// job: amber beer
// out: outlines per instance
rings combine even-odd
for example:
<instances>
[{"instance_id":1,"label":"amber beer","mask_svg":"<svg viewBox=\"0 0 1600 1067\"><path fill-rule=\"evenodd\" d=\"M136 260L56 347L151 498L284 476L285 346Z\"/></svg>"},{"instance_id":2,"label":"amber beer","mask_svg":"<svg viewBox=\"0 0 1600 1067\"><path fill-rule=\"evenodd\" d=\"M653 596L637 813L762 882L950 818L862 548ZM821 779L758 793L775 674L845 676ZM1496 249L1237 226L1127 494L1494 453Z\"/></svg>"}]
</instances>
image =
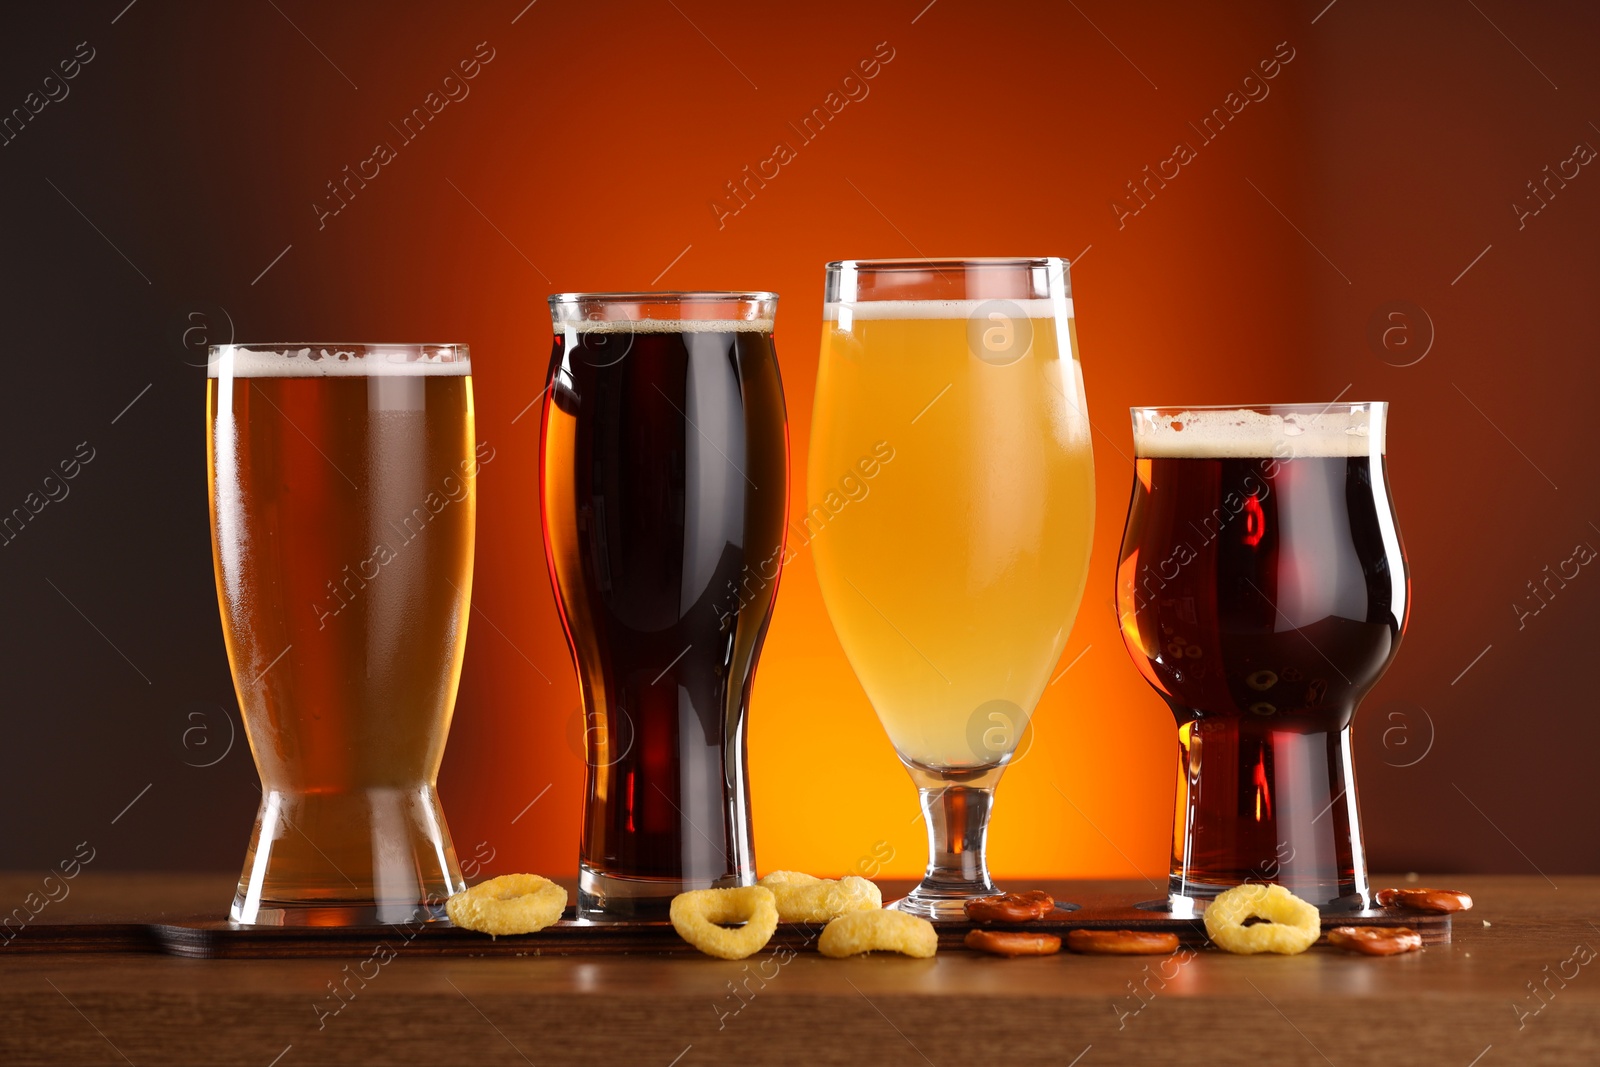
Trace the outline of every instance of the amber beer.
<instances>
[{"instance_id":1,"label":"amber beer","mask_svg":"<svg viewBox=\"0 0 1600 1067\"><path fill-rule=\"evenodd\" d=\"M1118 596L1124 642L1147 681L1166 699L1178 723L1177 790L1170 889L1173 907L1190 906L1240 882L1277 882L1320 907L1364 907L1368 889L1350 747L1350 729L1356 706L1385 670L1399 643L1410 599L1406 568L1388 490L1384 451L1385 404L1377 403L1249 409L1135 409L1136 477L1118 573Z\"/></svg>"},{"instance_id":2,"label":"amber beer","mask_svg":"<svg viewBox=\"0 0 1600 1067\"><path fill-rule=\"evenodd\" d=\"M231 916L241 924L344 925L435 917L445 897L465 887L434 789L460 676L472 578L477 466L493 453L475 453L469 357L465 346L222 346L214 350L207 395L208 457L215 570L225 638L241 712L262 784L262 801Z\"/></svg>"},{"instance_id":3,"label":"amber beer","mask_svg":"<svg viewBox=\"0 0 1600 1067\"><path fill-rule=\"evenodd\" d=\"M787 501L786 409L772 340L773 294L651 294L565 294L550 298L555 334L543 420L541 487L546 557L578 677L586 717L587 759L578 913L589 920L664 917L672 897L683 890L749 883L755 876L745 759L746 721L753 679L781 574Z\"/></svg>"}]
</instances>

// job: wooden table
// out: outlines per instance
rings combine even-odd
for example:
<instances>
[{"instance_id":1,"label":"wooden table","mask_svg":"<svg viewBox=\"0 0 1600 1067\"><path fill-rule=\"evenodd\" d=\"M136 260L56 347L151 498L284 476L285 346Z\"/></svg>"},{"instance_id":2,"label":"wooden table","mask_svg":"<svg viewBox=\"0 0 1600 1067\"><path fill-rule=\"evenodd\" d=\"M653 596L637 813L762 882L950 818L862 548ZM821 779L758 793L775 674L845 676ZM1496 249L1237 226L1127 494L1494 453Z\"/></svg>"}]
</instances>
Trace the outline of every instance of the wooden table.
<instances>
[{"instance_id":1,"label":"wooden table","mask_svg":"<svg viewBox=\"0 0 1600 1067\"><path fill-rule=\"evenodd\" d=\"M1473 893L1478 907L1456 920L1453 943L1395 959L1356 957L1320 948L1298 957L1232 957L1210 949L1190 959L1059 957L1005 961L951 950L930 961L878 956L833 962L808 952L780 964L763 955L736 964L695 956L613 956L476 959L408 957L402 947L384 964L351 960L191 960L135 953L0 953L0 1064L314 1064L631 1064L690 1067L706 1064L1076 1064L1451 1064L1460 1067L1600 1061L1600 877L1533 877L1429 878ZM220 913L232 893L231 876L100 873L90 868L71 884L70 897L47 906L35 922L144 920ZM0 902L8 909L40 887L40 875L0 874ZM1070 900L1076 886L1152 895L1145 882L1056 884L1057 896ZM340 1001L330 991L357 970L373 976Z\"/></svg>"}]
</instances>

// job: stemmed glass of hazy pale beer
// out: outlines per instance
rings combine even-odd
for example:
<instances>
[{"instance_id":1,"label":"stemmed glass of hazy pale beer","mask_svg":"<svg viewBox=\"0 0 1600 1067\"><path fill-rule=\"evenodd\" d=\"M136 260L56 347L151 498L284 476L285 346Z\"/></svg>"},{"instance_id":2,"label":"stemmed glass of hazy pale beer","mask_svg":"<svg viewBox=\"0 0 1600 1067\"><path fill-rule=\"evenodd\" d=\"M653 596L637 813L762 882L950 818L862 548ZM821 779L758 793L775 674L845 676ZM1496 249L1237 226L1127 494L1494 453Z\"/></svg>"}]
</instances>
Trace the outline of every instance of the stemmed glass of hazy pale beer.
<instances>
[{"instance_id":1,"label":"stemmed glass of hazy pale beer","mask_svg":"<svg viewBox=\"0 0 1600 1067\"><path fill-rule=\"evenodd\" d=\"M673 896L688 890L749 884L755 878L746 768L746 719L754 674L783 567L787 497L787 434L784 398L772 338L777 296L770 292L561 293L550 297L554 340L543 412L540 485L545 553L577 674L585 719L586 777L577 915L595 921L665 918Z\"/></svg>"},{"instance_id":2,"label":"stemmed glass of hazy pale beer","mask_svg":"<svg viewBox=\"0 0 1600 1067\"><path fill-rule=\"evenodd\" d=\"M1351 754L1351 722L1357 705L1389 665L1399 643L1410 603L1407 570L1390 498L1385 460L1386 403L1132 409L1136 471L1117 577L1118 610L1125 645L1144 677L1168 703L1178 725L1177 791L1168 907L1188 915L1220 892L1242 882L1275 882L1328 911L1367 906L1368 887Z\"/></svg>"},{"instance_id":3,"label":"stemmed glass of hazy pale beer","mask_svg":"<svg viewBox=\"0 0 1600 1067\"><path fill-rule=\"evenodd\" d=\"M207 392L207 451L215 571L226 646L246 733L261 779L262 800L230 918L241 924L333 926L440 919L447 896L465 887L435 789L462 663L473 568L477 468L469 355L465 345L270 344L213 346Z\"/></svg>"},{"instance_id":4,"label":"stemmed glass of hazy pale beer","mask_svg":"<svg viewBox=\"0 0 1600 1067\"><path fill-rule=\"evenodd\" d=\"M825 315L809 457L807 526L824 601L844 651L919 793L931 853L923 880L896 908L934 919L961 918L965 900L997 892L985 862L986 832L994 792L1069 637L1089 565L1094 506L1090 429L1075 339L1067 262L1045 259L842 261L826 267ZM867 495L850 491L873 473Z\"/></svg>"}]
</instances>

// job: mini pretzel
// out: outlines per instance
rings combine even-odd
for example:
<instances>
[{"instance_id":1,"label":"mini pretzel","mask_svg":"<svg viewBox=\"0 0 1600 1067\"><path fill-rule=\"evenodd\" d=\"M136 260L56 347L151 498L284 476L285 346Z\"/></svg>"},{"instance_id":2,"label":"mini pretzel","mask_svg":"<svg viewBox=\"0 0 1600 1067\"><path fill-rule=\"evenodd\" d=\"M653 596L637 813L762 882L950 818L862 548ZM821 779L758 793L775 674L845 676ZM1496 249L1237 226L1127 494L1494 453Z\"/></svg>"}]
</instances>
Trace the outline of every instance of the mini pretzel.
<instances>
[{"instance_id":1,"label":"mini pretzel","mask_svg":"<svg viewBox=\"0 0 1600 1067\"><path fill-rule=\"evenodd\" d=\"M1051 955L1060 951L1062 941L1056 935L1015 931L999 931L974 928L965 935L964 943L968 948L994 955L1007 957Z\"/></svg>"},{"instance_id":2,"label":"mini pretzel","mask_svg":"<svg viewBox=\"0 0 1600 1067\"><path fill-rule=\"evenodd\" d=\"M705 954L727 960L741 960L761 950L774 933L778 919L772 891L760 885L729 888L698 890L677 894L670 904L669 917L674 928L682 938ZM731 929L723 924L742 923L742 927Z\"/></svg>"},{"instance_id":3,"label":"mini pretzel","mask_svg":"<svg viewBox=\"0 0 1600 1067\"><path fill-rule=\"evenodd\" d=\"M1067 945L1072 951L1087 954L1126 955L1165 955L1176 951L1179 943L1177 935L1171 932L1088 929L1073 929L1067 935Z\"/></svg>"},{"instance_id":4,"label":"mini pretzel","mask_svg":"<svg viewBox=\"0 0 1600 1067\"><path fill-rule=\"evenodd\" d=\"M447 914L453 925L493 936L527 934L543 929L559 920L567 904L567 891L549 880L533 874L508 874L491 879L449 897L446 903Z\"/></svg>"},{"instance_id":5,"label":"mini pretzel","mask_svg":"<svg viewBox=\"0 0 1600 1067\"><path fill-rule=\"evenodd\" d=\"M1374 897L1375 903L1380 907L1407 907L1417 910L1439 913L1449 913L1468 910L1474 905L1471 896L1460 891L1432 888L1385 888L1377 891Z\"/></svg>"},{"instance_id":6,"label":"mini pretzel","mask_svg":"<svg viewBox=\"0 0 1600 1067\"><path fill-rule=\"evenodd\" d=\"M1330 945L1358 953L1376 956L1387 956L1418 950L1422 947L1421 937L1416 931L1405 927L1348 926L1334 928L1327 933L1327 940Z\"/></svg>"},{"instance_id":7,"label":"mini pretzel","mask_svg":"<svg viewBox=\"0 0 1600 1067\"><path fill-rule=\"evenodd\" d=\"M938 935L930 921L904 912L880 909L851 911L829 922L818 939L818 950L822 955L832 958L841 958L878 950L892 951L918 958L930 958L937 953Z\"/></svg>"},{"instance_id":8,"label":"mini pretzel","mask_svg":"<svg viewBox=\"0 0 1600 1067\"><path fill-rule=\"evenodd\" d=\"M1319 939L1321 932L1319 911L1278 884L1242 884L1219 894L1206 908L1203 914L1204 924L1213 942L1228 952L1243 954L1261 953L1296 954L1303 952ZM1246 927L1245 921L1252 918L1265 920Z\"/></svg>"},{"instance_id":9,"label":"mini pretzel","mask_svg":"<svg viewBox=\"0 0 1600 1067\"><path fill-rule=\"evenodd\" d=\"M763 877L758 884L772 890L780 922L825 923L848 911L882 909L882 893L875 884L861 877L849 876L839 880L821 879L800 872L776 871Z\"/></svg>"},{"instance_id":10,"label":"mini pretzel","mask_svg":"<svg viewBox=\"0 0 1600 1067\"><path fill-rule=\"evenodd\" d=\"M996 896L971 899L965 902L964 911L968 918L977 923L996 923L1019 924L1047 917L1055 908L1055 902L1049 894L1041 890L1033 890L1022 893L1007 893Z\"/></svg>"}]
</instances>

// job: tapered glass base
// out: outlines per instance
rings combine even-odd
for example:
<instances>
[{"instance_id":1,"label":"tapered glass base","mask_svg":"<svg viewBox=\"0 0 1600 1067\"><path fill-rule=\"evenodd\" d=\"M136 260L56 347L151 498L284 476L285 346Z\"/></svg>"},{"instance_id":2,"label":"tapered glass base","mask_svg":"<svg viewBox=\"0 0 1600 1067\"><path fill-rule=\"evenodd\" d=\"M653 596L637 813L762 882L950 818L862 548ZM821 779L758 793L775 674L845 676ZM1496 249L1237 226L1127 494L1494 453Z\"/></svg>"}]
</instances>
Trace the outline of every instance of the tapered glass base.
<instances>
[{"instance_id":1,"label":"tapered glass base","mask_svg":"<svg viewBox=\"0 0 1600 1067\"><path fill-rule=\"evenodd\" d=\"M1332 730L1282 728L1272 720L1203 718L1180 706L1175 830L1169 880L1169 909L1173 914L1198 913L1217 894L1242 883L1276 883L1327 913L1366 908L1370 895L1351 752L1350 726ZM1353 710L1342 715L1347 724Z\"/></svg>"},{"instance_id":2,"label":"tapered glass base","mask_svg":"<svg viewBox=\"0 0 1600 1067\"><path fill-rule=\"evenodd\" d=\"M717 880L688 881L678 878L643 878L612 875L586 864L580 864L579 887L576 915L578 919L597 923L664 920L668 918L672 900L677 895L691 890L711 888L729 888L753 883L753 877L729 877Z\"/></svg>"},{"instance_id":3,"label":"tapered glass base","mask_svg":"<svg viewBox=\"0 0 1600 1067\"><path fill-rule=\"evenodd\" d=\"M264 794L239 886L230 911L230 920L243 925L342 926L425 922L443 919L447 897L466 888L433 787L420 784L410 787L376 788L330 793L302 793L269 788Z\"/></svg>"}]
</instances>

